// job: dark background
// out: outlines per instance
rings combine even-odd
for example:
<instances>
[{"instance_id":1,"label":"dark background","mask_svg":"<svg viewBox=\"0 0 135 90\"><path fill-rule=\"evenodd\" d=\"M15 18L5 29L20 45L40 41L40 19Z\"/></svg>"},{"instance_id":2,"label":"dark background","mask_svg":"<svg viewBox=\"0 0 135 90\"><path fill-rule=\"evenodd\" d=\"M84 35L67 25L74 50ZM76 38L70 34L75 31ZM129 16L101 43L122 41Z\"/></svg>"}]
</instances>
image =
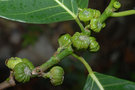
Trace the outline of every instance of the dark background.
<instances>
[{"instance_id":1,"label":"dark background","mask_svg":"<svg viewBox=\"0 0 135 90\"><path fill-rule=\"evenodd\" d=\"M9 70L5 65L5 61L7 58L14 57L16 56L30 59L33 63L36 66L40 65L51 57L58 47L57 39L61 34L66 33L73 35L75 31L80 31L79 27L78 26L74 21L70 21L50 24L43 24L39 25L33 24L28 24L11 21L0 18L0 82L4 81L7 78L9 74ZM109 75L110 75L125 79L132 81L135 81L135 15L131 15L131 16L122 17L118 18L109 18L106 22L107 26L99 33L92 33L92 36L95 36L101 47L98 53L90 53L87 51L79 53L84 56L84 57L89 63L94 71ZM65 77L64 82L61 86L55 87L50 84L50 81L42 78L36 78L32 79L30 82L23 84L19 84L18 82L17 86L6 89L9 90L44 90L82 90L84 84L88 74L86 70L82 64L71 56L70 56L61 61L63 62L59 63L59 65L63 67L65 71ZM90 8L99 9L102 13L104 9L105 9L109 2L108 0L90 0L89 5ZM122 5L121 9L119 11L129 10L135 8L135 0L120 0L120 1Z\"/></svg>"}]
</instances>

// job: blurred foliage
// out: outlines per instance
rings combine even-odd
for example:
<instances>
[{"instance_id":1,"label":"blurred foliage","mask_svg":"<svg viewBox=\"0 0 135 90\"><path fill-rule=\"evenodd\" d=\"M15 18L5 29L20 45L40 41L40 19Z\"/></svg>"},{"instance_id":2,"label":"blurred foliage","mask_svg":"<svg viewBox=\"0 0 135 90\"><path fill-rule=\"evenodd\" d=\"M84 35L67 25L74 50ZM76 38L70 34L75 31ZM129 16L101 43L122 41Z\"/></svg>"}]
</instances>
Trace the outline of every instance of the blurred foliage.
<instances>
[{"instance_id":1,"label":"blurred foliage","mask_svg":"<svg viewBox=\"0 0 135 90\"><path fill-rule=\"evenodd\" d=\"M34 45L36 42L41 32L42 33L43 32L41 28L40 27L36 25L34 27L33 25L31 26L26 27L26 31L27 30L22 36L23 41L22 44L23 47L27 47L29 45Z\"/></svg>"}]
</instances>

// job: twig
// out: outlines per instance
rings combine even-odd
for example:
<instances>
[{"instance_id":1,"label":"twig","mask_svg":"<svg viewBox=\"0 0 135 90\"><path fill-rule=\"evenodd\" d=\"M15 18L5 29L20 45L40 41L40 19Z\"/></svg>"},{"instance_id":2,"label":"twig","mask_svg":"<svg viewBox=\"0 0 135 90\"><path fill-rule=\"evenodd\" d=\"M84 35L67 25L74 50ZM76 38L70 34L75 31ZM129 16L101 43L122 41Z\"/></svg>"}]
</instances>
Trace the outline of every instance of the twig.
<instances>
[{"instance_id":1,"label":"twig","mask_svg":"<svg viewBox=\"0 0 135 90\"><path fill-rule=\"evenodd\" d=\"M5 88L11 87L16 85L15 81L13 77L13 71L11 71L10 74L9 78L3 82L1 83L0 84L0 90L7 89Z\"/></svg>"},{"instance_id":2,"label":"twig","mask_svg":"<svg viewBox=\"0 0 135 90\"><path fill-rule=\"evenodd\" d=\"M67 48L60 53L56 54L58 55L53 56L46 62L41 65L40 66L40 70L43 71L47 70L49 68L58 63L64 58L67 56L69 56L73 51L74 50L70 47Z\"/></svg>"},{"instance_id":3,"label":"twig","mask_svg":"<svg viewBox=\"0 0 135 90\"><path fill-rule=\"evenodd\" d=\"M84 65L88 71L90 76L91 76L91 77L95 82L98 86L100 90L104 90L103 86L102 85L98 79L95 75L93 71L92 70L92 69L88 63L86 62L84 58L79 56L74 53L72 53L72 56L81 61Z\"/></svg>"},{"instance_id":4,"label":"twig","mask_svg":"<svg viewBox=\"0 0 135 90\"><path fill-rule=\"evenodd\" d=\"M112 13L111 17L120 17L125 16L134 15L135 14L135 10L128 10L126 11L116 12Z\"/></svg>"}]
</instances>

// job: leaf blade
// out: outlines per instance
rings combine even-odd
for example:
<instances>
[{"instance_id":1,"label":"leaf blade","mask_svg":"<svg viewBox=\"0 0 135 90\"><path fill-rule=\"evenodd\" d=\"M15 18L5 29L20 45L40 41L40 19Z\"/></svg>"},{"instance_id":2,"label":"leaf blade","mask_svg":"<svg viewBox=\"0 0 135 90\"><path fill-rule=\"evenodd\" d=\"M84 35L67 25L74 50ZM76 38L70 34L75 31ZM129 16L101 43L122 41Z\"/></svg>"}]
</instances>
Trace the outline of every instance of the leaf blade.
<instances>
[{"instance_id":1,"label":"leaf blade","mask_svg":"<svg viewBox=\"0 0 135 90\"><path fill-rule=\"evenodd\" d=\"M82 9L85 8L87 8L89 3L89 0L77 0L78 7Z\"/></svg>"},{"instance_id":2,"label":"leaf blade","mask_svg":"<svg viewBox=\"0 0 135 90\"><path fill-rule=\"evenodd\" d=\"M110 76L106 75L105 75L98 73L95 72L95 74L99 80L100 82L103 86L105 90L134 90L135 88L135 83L133 82L132 82L125 80ZM93 81L91 77L90 76L89 74L85 85L83 89L84 90L100 90L94 81L93 86L91 82Z\"/></svg>"},{"instance_id":3,"label":"leaf blade","mask_svg":"<svg viewBox=\"0 0 135 90\"><path fill-rule=\"evenodd\" d=\"M5 2L0 1L0 17L5 18L11 20L22 22L29 23L34 23L41 24L45 23L45 24L57 22L71 20L75 19L70 15L70 14L59 5L54 1L56 0L33 0L35 1L31 0L8 0ZM72 13L73 11L75 15L77 15L78 9L77 4L75 0L72 0L72 2L71 4L71 0L58 0L62 2L63 2L63 3ZM75 8L71 8L72 4L73 6Z\"/></svg>"}]
</instances>

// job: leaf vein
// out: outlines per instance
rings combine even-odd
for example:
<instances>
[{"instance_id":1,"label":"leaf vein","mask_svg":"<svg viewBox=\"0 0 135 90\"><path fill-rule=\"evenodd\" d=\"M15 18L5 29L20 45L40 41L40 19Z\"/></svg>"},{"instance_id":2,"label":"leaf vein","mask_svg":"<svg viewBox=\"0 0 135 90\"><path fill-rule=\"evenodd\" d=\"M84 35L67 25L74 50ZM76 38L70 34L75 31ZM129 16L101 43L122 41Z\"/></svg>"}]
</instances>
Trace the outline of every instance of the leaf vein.
<instances>
[{"instance_id":1,"label":"leaf vein","mask_svg":"<svg viewBox=\"0 0 135 90\"><path fill-rule=\"evenodd\" d=\"M118 83L110 84L102 85L105 87L114 86L121 85L129 83L130 82L125 82L123 83Z\"/></svg>"},{"instance_id":2,"label":"leaf vein","mask_svg":"<svg viewBox=\"0 0 135 90\"><path fill-rule=\"evenodd\" d=\"M93 78L92 80L92 85L90 90L92 90L94 82Z\"/></svg>"},{"instance_id":3,"label":"leaf vein","mask_svg":"<svg viewBox=\"0 0 135 90\"><path fill-rule=\"evenodd\" d=\"M66 14L68 12L60 12L62 13L57 13L48 17L43 19L43 20L51 18L54 16L56 16L62 14Z\"/></svg>"},{"instance_id":4,"label":"leaf vein","mask_svg":"<svg viewBox=\"0 0 135 90\"><path fill-rule=\"evenodd\" d=\"M113 78L110 76L105 76L107 77L99 78L98 77L99 80L109 78Z\"/></svg>"},{"instance_id":5,"label":"leaf vein","mask_svg":"<svg viewBox=\"0 0 135 90\"><path fill-rule=\"evenodd\" d=\"M80 4L82 0L79 0L78 4Z\"/></svg>"},{"instance_id":6,"label":"leaf vein","mask_svg":"<svg viewBox=\"0 0 135 90\"><path fill-rule=\"evenodd\" d=\"M75 19L78 17L66 6L58 0L54 0L64 9Z\"/></svg>"},{"instance_id":7,"label":"leaf vein","mask_svg":"<svg viewBox=\"0 0 135 90\"><path fill-rule=\"evenodd\" d=\"M74 9L73 5L72 1L73 3L73 0L69 0L71 1L72 10L74 14Z\"/></svg>"},{"instance_id":8,"label":"leaf vein","mask_svg":"<svg viewBox=\"0 0 135 90\"><path fill-rule=\"evenodd\" d=\"M54 5L56 6L51 6L44 8L39 9L31 11L32 12L28 12L16 14L7 14L10 15L25 15L23 14L27 15L32 13L41 11L54 8L59 7L61 6L57 5ZM6 15L5 13L4 15Z\"/></svg>"}]
</instances>

